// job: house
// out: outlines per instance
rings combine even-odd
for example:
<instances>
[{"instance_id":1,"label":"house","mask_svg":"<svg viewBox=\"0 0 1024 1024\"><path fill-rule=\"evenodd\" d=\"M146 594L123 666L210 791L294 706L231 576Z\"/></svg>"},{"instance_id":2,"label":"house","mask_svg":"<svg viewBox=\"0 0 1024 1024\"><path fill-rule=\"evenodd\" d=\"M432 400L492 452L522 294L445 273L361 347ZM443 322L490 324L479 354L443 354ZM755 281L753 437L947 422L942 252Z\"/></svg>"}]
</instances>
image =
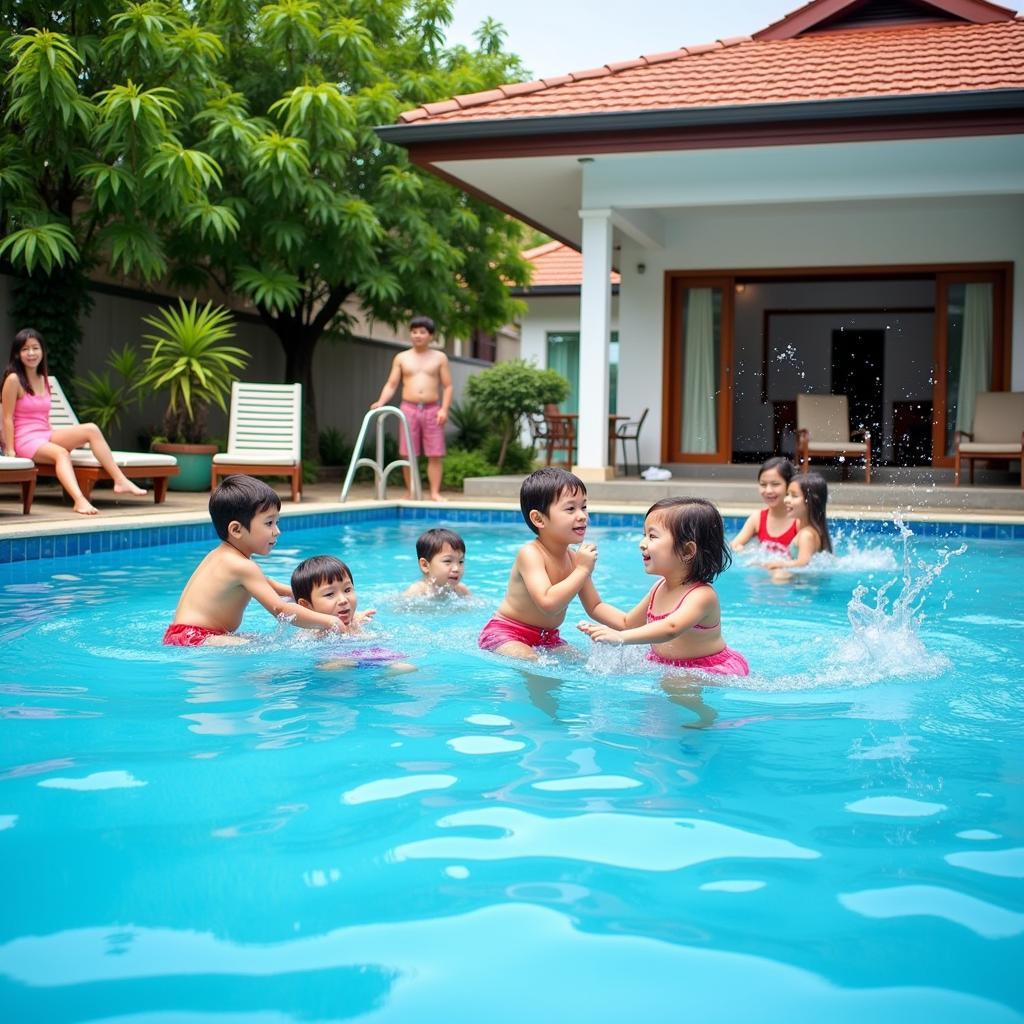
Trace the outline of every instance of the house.
<instances>
[{"instance_id":1,"label":"house","mask_svg":"<svg viewBox=\"0 0 1024 1024\"><path fill-rule=\"evenodd\" d=\"M520 254L532 265L532 279L528 287L511 291L513 295L525 301L527 310L520 320L520 355L537 366L555 369L568 379L570 386L569 398L560 406L564 413L579 413L579 309L583 264L581 253L560 241L554 240L527 250ZM619 356L618 313L619 274L613 270L610 276L609 361L609 413L616 413L617 377Z\"/></svg>"},{"instance_id":2,"label":"house","mask_svg":"<svg viewBox=\"0 0 1024 1024\"><path fill-rule=\"evenodd\" d=\"M406 147L415 162L523 219L582 253L579 372L580 474L591 480L611 476L603 422L609 410L610 272L620 271L618 409L633 414L651 407L641 458L650 461L724 462L754 458L785 445L797 392L834 392L849 394L853 424L870 426L883 461L949 465L953 431L970 423L974 396L980 390L1024 389L1024 30L1014 11L979 0L815 0L749 37L725 39L426 105L379 131L383 138Z\"/></svg>"}]
</instances>

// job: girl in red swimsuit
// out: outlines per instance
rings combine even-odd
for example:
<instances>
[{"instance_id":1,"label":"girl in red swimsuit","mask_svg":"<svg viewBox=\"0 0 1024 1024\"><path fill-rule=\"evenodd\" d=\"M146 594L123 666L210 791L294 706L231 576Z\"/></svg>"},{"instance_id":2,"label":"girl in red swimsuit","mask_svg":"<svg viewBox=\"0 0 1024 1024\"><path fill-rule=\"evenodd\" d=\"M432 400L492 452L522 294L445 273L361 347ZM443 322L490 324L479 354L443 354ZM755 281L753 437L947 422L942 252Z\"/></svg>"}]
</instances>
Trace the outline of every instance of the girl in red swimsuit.
<instances>
[{"instance_id":1,"label":"girl in red swimsuit","mask_svg":"<svg viewBox=\"0 0 1024 1024\"><path fill-rule=\"evenodd\" d=\"M765 508L750 515L741 530L731 543L732 551L740 551L755 535L761 544L786 552L797 535L797 525L785 507L784 498L788 486L794 475L794 467L786 457L774 457L767 460L761 467L758 474L758 485Z\"/></svg>"},{"instance_id":2,"label":"girl in red swimsuit","mask_svg":"<svg viewBox=\"0 0 1024 1024\"><path fill-rule=\"evenodd\" d=\"M718 596L710 584L731 563L721 516L713 504L703 499L669 498L655 503L647 512L640 547L645 573L662 577L639 604L624 616L625 629L614 629L588 621L578 625L595 642L609 644L650 644L649 661L719 675L749 675L749 667L744 657L727 646L722 636Z\"/></svg>"}]
</instances>

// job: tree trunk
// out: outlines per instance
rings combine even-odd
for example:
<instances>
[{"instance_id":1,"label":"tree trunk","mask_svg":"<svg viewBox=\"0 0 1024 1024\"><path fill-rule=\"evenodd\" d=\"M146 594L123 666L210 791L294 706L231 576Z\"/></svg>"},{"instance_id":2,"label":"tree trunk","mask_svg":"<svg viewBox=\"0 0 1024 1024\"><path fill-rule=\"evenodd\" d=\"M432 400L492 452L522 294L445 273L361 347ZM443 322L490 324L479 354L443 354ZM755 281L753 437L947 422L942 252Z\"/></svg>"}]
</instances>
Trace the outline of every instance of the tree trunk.
<instances>
[{"instance_id":1,"label":"tree trunk","mask_svg":"<svg viewBox=\"0 0 1024 1024\"><path fill-rule=\"evenodd\" d=\"M313 335L311 328L298 324L279 321L275 329L285 353L285 383L299 383L302 387L302 438L303 458L313 460L318 458L318 440L319 436L316 400L313 376L313 356L320 333Z\"/></svg>"}]
</instances>

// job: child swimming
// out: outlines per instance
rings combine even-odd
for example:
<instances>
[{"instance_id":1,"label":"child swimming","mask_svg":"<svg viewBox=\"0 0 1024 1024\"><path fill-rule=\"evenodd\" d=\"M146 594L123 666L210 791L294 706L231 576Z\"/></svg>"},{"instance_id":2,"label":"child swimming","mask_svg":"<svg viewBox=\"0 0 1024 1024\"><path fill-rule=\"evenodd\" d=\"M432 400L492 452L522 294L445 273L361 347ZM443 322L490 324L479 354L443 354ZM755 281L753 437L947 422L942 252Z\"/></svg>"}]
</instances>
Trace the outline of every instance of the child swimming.
<instances>
[{"instance_id":1,"label":"child swimming","mask_svg":"<svg viewBox=\"0 0 1024 1024\"><path fill-rule=\"evenodd\" d=\"M247 642L235 635L249 601L254 598L276 617L288 616L298 626L309 629L329 629L347 633L349 627L336 616L319 613L292 601L290 588L268 578L252 560L253 555L268 555L281 533L278 524L281 502L276 492L261 480L245 475L234 475L225 478L211 494L209 505L210 516L221 543L202 560L183 589L172 622L164 634L163 644L176 646L223 645Z\"/></svg>"},{"instance_id":2,"label":"child swimming","mask_svg":"<svg viewBox=\"0 0 1024 1024\"><path fill-rule=\"evenodd\" d=\"M506 594L493 618L486 624L479 637L480 648L510 657L536 661L538 649L560 649L568 646L558 632L569 604L578 595L588 615L600 622L621 623L622 613L602 603L590 577L597 559L597 546L584 541L588 520L586 486L578 477L560 468L549 467L531 473L521 485L520 502L524 520L537 537L519 549L510 574Z\"/></svg>"},{"instance_id":3,"label":"child swimming","mask_svg":"<svg viewBox=\"0 0 1024 1024\"><path fill-rule=\"evenodd\" d=\"M347 565L338 558L328 555L317 555L302 561L294 570L291 579L292 594L299 605L322 615L336 617L347 634L358 634L362 626L376 614L373 609L357 613L357 596L351 571ZM389 673L415 671L415 666L402 662L405 656L382 647L348 647L340 655L322 663L317 667L327 670L356 667L386 667Z\"/></svg>"},{"instance_id":4,"label":"child swimming","mask_svg":"<svg viewBox=\"0 0 1024 1024\"><path fill-rule=\"evenodd\" d=\"M418 562L422 578L408 587L403 593L404 597L426 596L430 597L459 596L469 596L470 592L461 581L465 569L466 545L461 536L453 530L442 528L434 528L426 531L418 538L416 545Z\"/></svg>"},{"instance_id":5,"label":"child swimming","mask_svg":"<svg viewBox=\"0 0 1024 1024\"><path fill-rule=\"evenodd\" d=\"M784 499L787 488L794 475L794 467L786 457L773 457L764 462L758 472L757 482L765 508L750 515L739 532L731 543L732 551L739 551L755 536L761 545L786 551L797 534L797 526L784 506Z\"/></svg>"},{"instance_id":6,"label":"child swimming","mask_svg":"<svg viewBox=\"0 0 1024 1024\"><path fill-rule=\"evenodd\" d=\"M707 500L691 498L666 498L653 504L646 515L640 547L645 573L662 577L638 605L625 615L622 629L583 621L578 628L599 644L651 644L647 658L657 664L721 675L749 675L747 659L727 646L722 636L720 604L711 582L730 564L731 557L724 539L724 526L718 510Z\"/></svg>"},{"instance_id":7,"label":"child swimming","mask_svg":"<svg viewBox=\"0 0 1024 1024\"><path fill-rule=\"evenodd\" d=\"M765 568L772 571L798 568L807 565L815 554L823 551L832 553L832 545L827 524L826 513L828 491L826 481L817 473L797 474L788 486L784 501L788 511L793 517L797 526L796 542L797 553L795 558L776 559L765 564Z\"/></svg>"}]
</instances>

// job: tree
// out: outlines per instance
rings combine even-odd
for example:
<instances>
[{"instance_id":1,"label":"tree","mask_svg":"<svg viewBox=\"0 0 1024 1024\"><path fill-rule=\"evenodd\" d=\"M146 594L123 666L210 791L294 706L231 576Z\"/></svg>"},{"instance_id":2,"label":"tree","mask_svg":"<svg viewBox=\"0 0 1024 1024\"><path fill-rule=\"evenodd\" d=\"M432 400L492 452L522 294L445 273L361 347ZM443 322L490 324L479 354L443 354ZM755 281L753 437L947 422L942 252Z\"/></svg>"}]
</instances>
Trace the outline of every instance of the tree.
<instances>
[{"instance_id":1,"label":"tree","mask_svg":"<svg viewBox=\"0 0 1024 1024\"><path fill-rule=\"evenodd\" d=\"M0 97L0 257L5 269L20 275L15 287L14 313L23 322L29 319L47 335L52 370L70 384L80 332L80 319L90 306L86 275L98 263L149 282L164 276L170 268L163 238L173 235L186 246L207 233L230 232L237 226L229 210L210 205L206 189L219 179L219 169L208 155L182 142L190 123L207 101L212 82L207 66L223 53L218 37L197 27L181 6L152 1L134 4L86 0L65 6L26 2L0 5L0 49L6 70Z\"/></svg>"},{"instance_id":2,"label":"tree","mask_svg":"<svg viewBox=\"0 0 1024 1024\"><path fill-rule=\"evenodd\" d=\"M552 368L542 370L519 359L497 365L474 376L467 382L467 392L470 398L498 428L501 442L497 463L499 470L503 467L507 450L514 437L519 433L524 416L541 413L545 405L563 402L569 395L569 381Z\"/></svg>"},{"instance_id":3,"label":"tree","mask_svg":"<svg viewBox=\"0 0 1024 1024\"><path fill-rule=\"evenodd\" d=\"M312 355L326 330L347 333L344 302L355 297L372 317L396 324L415 311L432 315L449 335L497 327L516 312L506 284L525 284L529 270L519 256L521 227L509 218L411 166L403 149L382 143L373 126L393 122L401 110L448 96L484 89L523 75L517 59L502 52L502 27L488 19L478 32L479 49L444 46L444 29L451 19L451 0L143 0L137 3L81 3L66 15L49 14L49 5L18 4L19 19L7 18L8 89L3 155L13 160L0 170L0 255L29 273L105 260L113 269L151 280L162 277L193 293L212 284L250 299L285 350L285 380L304 385L306 451L315 452L317 433ZM17 155L22 142L29 142L30 158Z\"/></svg>"}]
</instances>

